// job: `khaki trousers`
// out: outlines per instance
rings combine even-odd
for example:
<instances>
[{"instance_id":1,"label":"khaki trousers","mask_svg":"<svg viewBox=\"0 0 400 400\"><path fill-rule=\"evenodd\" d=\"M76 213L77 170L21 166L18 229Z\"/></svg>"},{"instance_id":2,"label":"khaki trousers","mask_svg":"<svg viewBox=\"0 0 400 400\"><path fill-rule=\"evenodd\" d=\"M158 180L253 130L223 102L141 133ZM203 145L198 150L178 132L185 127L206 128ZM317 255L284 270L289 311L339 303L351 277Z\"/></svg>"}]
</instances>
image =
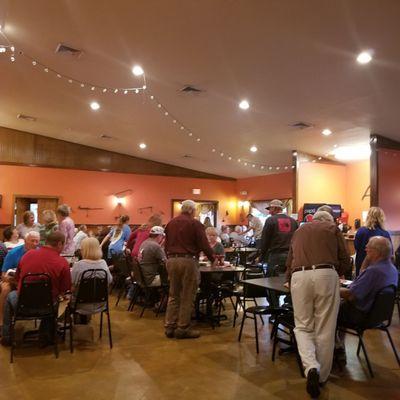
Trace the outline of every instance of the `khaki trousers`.
<instances>
[{"instance_id":1,"label":"khaki trousers","mask_svg":"<svg viewBox=\"0 0 400 400\"><path fill-rule=\"evenodd\" d=\"M328 378L332 367L337 319L340 301L339 288L339 277L334 269L316 269L307 271L301 271L293 273L291 281L291 292L294 311L295 325L294 329L299 351L305 371L306 377L310 369L315 368L319 371L320 377L320 382L325 382Z\"/></svg>"},{"instance_id":2,"label":"khaki trousers","mask_svg":"<svg viewBox=\"0 0 400 400\"><path fill-rule=\"evenodd\" d=\"M166 313L165 326L167 328L179 328L185 330L190 327L193 305L198 286L198 263L196 259L179 257L168 259L166 266L170 283L169 296Z\"/></svg>"}]
</instances>

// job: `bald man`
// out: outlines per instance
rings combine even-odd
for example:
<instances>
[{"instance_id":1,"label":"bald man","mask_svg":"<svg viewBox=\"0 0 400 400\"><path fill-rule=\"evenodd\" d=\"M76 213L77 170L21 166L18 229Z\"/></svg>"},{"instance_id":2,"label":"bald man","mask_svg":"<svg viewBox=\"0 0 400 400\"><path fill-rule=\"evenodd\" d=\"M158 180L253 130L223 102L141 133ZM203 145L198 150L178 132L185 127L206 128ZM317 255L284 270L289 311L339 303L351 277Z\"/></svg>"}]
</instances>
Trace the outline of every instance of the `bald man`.
<instances>
[{"instance_id":1,"label":"bald man","mask_svg":"<svg viewBox=\"0 0 400 400\"><path fill-rule=\"evenodd\" d=\"M387 238L380 236L376 236L370 238L366 247L367 258L366 267L348 288L342 288L340 291L340 296L343 300L340 306L338 321L338 325L351 323L358 324L363 320L371 308L377 293L382 289L390 285L398 286L399 273L391 261L392 248L391 243ZM338 361L345 363L346 359L344 343L344 332L339 332L336 342L335 356Z\"/></svg>"}]
</instances>

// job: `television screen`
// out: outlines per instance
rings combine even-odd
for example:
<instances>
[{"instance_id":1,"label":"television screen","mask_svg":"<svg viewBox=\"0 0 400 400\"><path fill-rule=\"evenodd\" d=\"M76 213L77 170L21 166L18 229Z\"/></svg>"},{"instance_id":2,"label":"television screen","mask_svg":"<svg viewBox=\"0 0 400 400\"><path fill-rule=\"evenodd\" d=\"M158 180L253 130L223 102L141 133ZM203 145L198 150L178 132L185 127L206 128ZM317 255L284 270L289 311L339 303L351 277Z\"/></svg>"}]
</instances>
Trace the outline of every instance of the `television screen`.
<instances>
[{"instance_id":1,"label":"television screen","mask_svg":"<svg viewBox=\"0 0 400 400\"><path fill-rule=\"evenodd\" d=\"M318 208L322 206L327 204L328 205L332 208L333 212L333 216L335 219L340 217L341 215L341 205L339 204L316 203L315 203L305 203L303 207L303 221L308 221L311 216L314 215Z\"/></svg>"}]
</instances>

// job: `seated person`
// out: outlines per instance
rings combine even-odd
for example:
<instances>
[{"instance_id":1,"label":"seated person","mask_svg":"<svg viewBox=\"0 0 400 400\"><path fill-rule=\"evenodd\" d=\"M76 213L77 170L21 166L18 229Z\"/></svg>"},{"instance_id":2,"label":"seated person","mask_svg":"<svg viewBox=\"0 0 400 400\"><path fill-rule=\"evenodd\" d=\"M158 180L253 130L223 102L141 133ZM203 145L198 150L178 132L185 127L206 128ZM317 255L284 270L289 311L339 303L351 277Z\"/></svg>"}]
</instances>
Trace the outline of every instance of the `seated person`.
<instances>
[{"instance_id":1,"label":"seated person","mask_svg":"<svg viewBox=\"0 0 400 400\"><path fill-rule=\"evenodd\" d=\"M235 227L234 232L233 231L230 235L231 240L233 240L233 245L239 247L244 247L248 245L249 244L249 240L246 237L242 235L242 227L238 225L238 226Z\"/></svg>"},{"instance_id":2,"label":"seated person","mask_svg":"<svg viewBox=\"0 0 400 400\"><path fill-rule=\"evenodd\" d=\"M221 242L225 248L230 246L230 235L229 237L230 230L229 226L223 225L221 228L221 232L220 236Z\"/></svg>"},{"instance_id":3,"label":"seated person","mask_svg":"<svg viewBox=\"0 0 400 400\"><path fill-rule=\"evenodd\" d=\"M106 262L102 257L102 251L99 242L96 238L84 238L80 243L80 248L82 259L74 264L71 270L72 290L72 298L71 302L74 302L82 275L87 270L93 269L106 271L108 285L110 285L113 279ZM78 323L87 323L90 315L101 312L105 307L105 303L87 303L79 306L76 310L80 317ZM89 275L94 277L99 276L103 277L105 275L100 272L93 275ZM85 277L90 277L87 273Z\"/></svg>"},{"instance_id":4,"label":"seated person","mask_svg":"<svg viewBox=\"0 0 400 400\"><path fill-rule=\"evenodd\" d=\"M5 258L7 254L7 249L4 243L0 242L0 269L1 269Z\"/></svg>"},{"instance_id":5,"label":"seated person","mask_svg":"<svg viewBox=\"0 0 400 400\"><path fill-rule=\"evenodd\" d=\"M18 284L18 288L9 293L4 309L3 328L3 335L1 343L6 346L10 344L10 329L12 308L15 309L18 301L18 294L21 289L21 284L23 279L27 274L34 273L45 273L49 275L51 280L52 296L55 303L58 301L58 297L63 295L71 289L71 282L70 269L67 261L60 255L63 249L65 242L65 236L59 231L50 233L44 246L34 251L30 249L20 260L16 276ZM54 342L54 321L47 318L43 318L40 323L39 334L40 342L43 347ZM37 232L36 239L39 243L40 237ZM28 233L26 241L28 241L30 232Z\"/></svg>"},{"instance_id":6,"label":"seated person","mask_svg":"<svg viewBox=\"0 0 400 400\"><path fill-rule=\"evenodd\" d=\"M150 229L149 238L142 242L139 249L138 260L142 271L143 277L147 286L161 286L161 284L167 284L168 280L165 265L167 257L163 249L160 244L164 239L164 229L159 226L154 226Z\"/></svg>"},{"instance_id":7,"label":"seated person","mask_svg":"<svg viewBox=\"0 0 400 400\"><path fill-rule=\"evenodd\" d=\"M6 228L5 228L3 233L4 243L5 247L9 250L14 249L12 248L18 247L24 244L24 239L20 238L19 234L17 229L11 226Z\"/></svg>"},{"instance_id":8,"label":"seated person","mask_svg":"<svg viewBox=\"0 0 400 400\"><path fill-rule=\"evenodd\" d=\"M25 240L22 245L9 250L3 262L1 272L1 276L0 309L0 325L2 324L4 307L5 301L10 291L16 289L16 281L14 276L23 255L30 250L36 249L39 244L40 236L38 232L34 231L31 231L27 233Z\"/></svg>"},{"instance_id":9,"label":"seated person","mask_svg":"<svg viewBox=\"0 0 400 400\"><path fill-rule=\"evenodd\" d=\"M340 295L343 300L340 306L338 318L338 327L342 324L357 324L363 321L372 306L377 293L386 286L393 285L397 287L398 283L399 275L397 270L391 262L392 247L390 242L387 238L380 236L376 236L370 238L366 247L367 260L365 269L360 274L350 285L349 288L340 288ZM345 362L344 332L339 332L337 336L335 353L338 358Z\"/></svg>"},{"instance_id":10,"label":"seated person","mask_svg":"<svg viewBox=\"0 0 400 400\"><path fill-rule=\"evenodd\" d=\"M223 261L225 253L225 250L222 244L217 241L218 237L218 233L215 227L207 227L205 231L208 240L211 248L212 249L215 256L222 261Z\"/></svg>"}]
</instances>

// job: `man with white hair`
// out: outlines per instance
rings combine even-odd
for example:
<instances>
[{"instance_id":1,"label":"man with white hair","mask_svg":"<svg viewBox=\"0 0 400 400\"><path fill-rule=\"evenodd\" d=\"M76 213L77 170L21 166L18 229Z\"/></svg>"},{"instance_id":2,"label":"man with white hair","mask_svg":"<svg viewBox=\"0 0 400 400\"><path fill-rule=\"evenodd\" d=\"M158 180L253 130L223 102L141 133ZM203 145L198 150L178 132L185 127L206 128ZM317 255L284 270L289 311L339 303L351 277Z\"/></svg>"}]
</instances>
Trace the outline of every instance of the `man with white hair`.
<instances>
[{"instance_id":1,"label":"man with white hair","mask_svg":"<svg viewBox=\"0 0 400 400\"><path fill-rule=\"evenodd\" d=\"M195 202L191 200L182 201L181 214L170 221L165 228L166 239L165 244L165 249L168 257L167 264L167 269L170 282L169 298L166 312L165 325L165 333L168 338L174 337L178 339L191 338L196 338L200 336L200 331L190 330L191 314L198 285L198 260L199 254L202 250L210 261L215 264L215 258L206 236L204 226L199 221L194 218L196 206Z\"/></svg>"},{"instance_id":2,"label":"man with white hair","mask_svg":"<svg viewBox=\"0 0 400 400\"><path fill-rule=\"evenodd\" d=\"M367 254L365 267L357 278L350 284L349 288L340 288L340 297L345 301L341 302L338 320L338 325L358 324L365 319L366 315L371 308L376 295L380 290L390 285L398 286L399 273L396 268L392 263L391 259L392 249L391 242L386 238L382 236L376 236L370 238L365 249ZM340 331L337 338L335 355L339 361L345 362L344 332Z\"/></svg>"},{"instance_id":3,"label":"man with white hair","mask_svg":"<svg viewBox=\"0 0 400 400\"><path fill-rule=\"evenodd\" d=\"M350 265L350 258L342 235L335 224L331 215L325 211L318 211L314 216L312 222L304 224L294 233L287 261L287 276L291 278L290 288L293 302L295 325L295 333L300 354L307 379L307 391L312 398L318 397L320 393L319 385L326 382L331 371L335 341L336 324L340 301L339 290L339 278Z\"/></svg>"}]
</instances>

